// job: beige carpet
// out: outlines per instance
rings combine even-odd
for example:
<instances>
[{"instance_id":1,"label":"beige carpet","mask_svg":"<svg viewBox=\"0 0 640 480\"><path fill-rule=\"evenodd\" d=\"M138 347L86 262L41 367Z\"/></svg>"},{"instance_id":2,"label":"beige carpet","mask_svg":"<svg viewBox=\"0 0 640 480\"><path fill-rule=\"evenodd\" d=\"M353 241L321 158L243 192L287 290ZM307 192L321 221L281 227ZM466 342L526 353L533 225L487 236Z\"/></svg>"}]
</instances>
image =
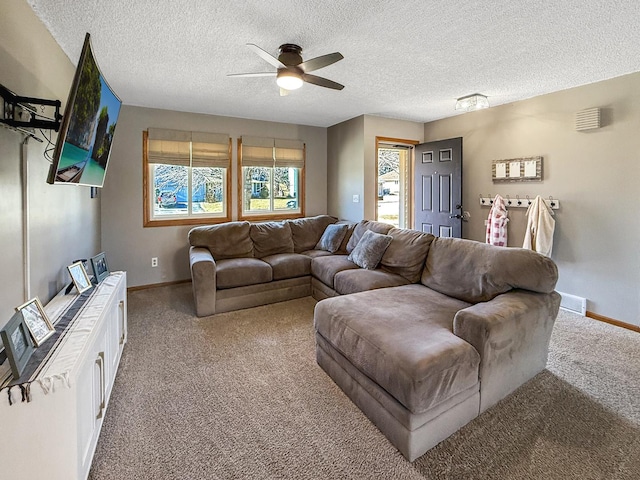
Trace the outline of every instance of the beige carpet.
<instances>
[{"instance_id":1,"label":"beige carpet","mask_svg":"<svg viewBox=\"0 0 640 480\"><path fill-rule=\"evenodd\" d=\"M407 462L315 363L312 320L315 301L309 298L198 319L193 315L190 284L134 292L129 295L129 341L123 356L89 478L93 479L392 479L640 479L640 338L639 334L562 312L554 330L548 369L412 464Z\"/></svg>"}]
</instances>

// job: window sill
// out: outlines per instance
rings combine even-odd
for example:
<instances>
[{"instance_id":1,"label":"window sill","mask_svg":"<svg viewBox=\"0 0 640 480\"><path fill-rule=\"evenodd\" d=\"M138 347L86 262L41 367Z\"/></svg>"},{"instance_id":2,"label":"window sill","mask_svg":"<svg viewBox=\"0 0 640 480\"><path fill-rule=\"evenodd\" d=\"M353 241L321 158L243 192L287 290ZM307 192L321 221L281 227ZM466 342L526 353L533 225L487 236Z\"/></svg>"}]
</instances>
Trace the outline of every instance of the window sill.
<instances>
[{"instance_id":1,"label":"window sill","mask_svg":"<svg viewBox=\"0 0 640 480\"><path fill-rule=\"evenodd\" d=\"M151 220L144 219L143 227L155 227L178 226L201 225L206 225L224 223L231 221L230 217L205 217L201 218L189 218L173 219Z\"/></svg>"},{"instance_id":2,"label":"window sill","mask_svg":"<svg viewBox=\"0 0 640 480\"><path fill-rule=\"evenodd\" d=\"M239 215L238 220L247 221L262 221L275 220L273 221L301 218L305 217L301 211L296 213L291 213L261 214L255 214L257 215L249 214Z\"/></svg>"}]
</instances>

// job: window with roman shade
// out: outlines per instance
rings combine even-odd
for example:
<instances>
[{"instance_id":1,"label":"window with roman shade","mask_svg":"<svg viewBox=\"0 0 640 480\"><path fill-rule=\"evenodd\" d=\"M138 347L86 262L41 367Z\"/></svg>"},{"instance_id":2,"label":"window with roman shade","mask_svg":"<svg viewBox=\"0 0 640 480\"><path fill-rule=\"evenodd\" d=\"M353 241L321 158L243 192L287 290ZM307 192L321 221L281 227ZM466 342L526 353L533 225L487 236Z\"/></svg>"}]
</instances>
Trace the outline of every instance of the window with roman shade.
<instances>
[{"instance_id":1,"label":"window with roman shade","mask_svg":"<svg viewBox=\"0 0 640 480\"><path fill-rule=\"evenodd\" d=\"M302 141L296 140L243 136L238 142L239 193L240 203L238 210L239 219L256 219L293 218L304 216L304 185L305 145Z\"/></svg>"},{"instance_id":2,"label":"window with roman shade","mask_svg":"<svg viewBox=\"0 0 640 480\"><path fill-rule=\"evenodd\" d=\"M167 129L149 128L147 132L143 132L144 154L144 226L159 226L189 224L216 223L230 220L231 141L229 135L205 132L195 132Z\"/></svg>"}]
</instances>

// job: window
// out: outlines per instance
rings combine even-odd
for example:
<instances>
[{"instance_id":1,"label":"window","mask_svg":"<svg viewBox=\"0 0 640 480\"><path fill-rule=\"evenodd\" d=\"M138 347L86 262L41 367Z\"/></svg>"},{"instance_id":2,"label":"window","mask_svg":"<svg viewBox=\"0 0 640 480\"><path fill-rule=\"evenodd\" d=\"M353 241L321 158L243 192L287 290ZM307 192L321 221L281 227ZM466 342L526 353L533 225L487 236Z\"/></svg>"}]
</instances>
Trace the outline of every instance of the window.
<instances>
[{"instance_id":1,"label":"window","mask_svg":"<svg viewBox=\"0 0 640 480\"><path fill-rule=\"evenodd\" d=\"M230 159L231 143L228 135L199 132L191 132L150 128L148 133L143 132L144 148L144 226L184 225L222 222L230 220Z\"/></svg>"},{"instance_id":2,"label":"window","mask_svg":"<svg viewBox=\"0 0 640 480\"><path fill-rule=\"evenodd\" d=\"M274 219L293 218L304 216L304 179L305 145L301 141L248 137L244 136L238 141L239 163L239 197L241 198L238 215L240 219Z\"/></svg>"},{"instance_id":3,"label":"window","mask_svg":"<svg viewBox=\"0 0 640 480\"><path fill-rule=\"evenodd\" d=\"M419 142L411 140L406 140L376 137L376 146L377 166L376 170L377 186L376 219L381 222L388 223L401 228L411 228L411 171L412 147Z\"/></svg>"}]
</instances>

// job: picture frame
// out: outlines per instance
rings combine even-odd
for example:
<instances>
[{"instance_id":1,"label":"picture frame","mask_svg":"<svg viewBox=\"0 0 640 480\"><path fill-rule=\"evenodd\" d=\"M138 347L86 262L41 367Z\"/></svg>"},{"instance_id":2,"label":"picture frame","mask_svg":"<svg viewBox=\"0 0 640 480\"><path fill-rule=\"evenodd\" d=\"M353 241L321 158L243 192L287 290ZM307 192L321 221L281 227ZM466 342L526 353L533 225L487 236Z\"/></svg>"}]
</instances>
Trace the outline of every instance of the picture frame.
<instances>
[{"instance_id":1,"label":"picture frame","mask_svg":"<svg viewBox=\"0 0 640 480\"><path fill-rule=\"evenodd\" d=\"M45 340L55 333L55 329L47 315L38 297L35 297L22 305L16 308L16 311L21 313L25 324L30 333L36 347L40 346Z\"/></svg>"},{"instance_id":2,"label":"picture frame","mask_svg":"<svg viewBox=\"0 0 640 480\"><path fill-rule=\"evenodd\" d=\"M106 259L105 253L102 252L91 258L91 264L94 276L96 283L99 283L107 277L110 273Z\"/></svg>"},{"instance_id":3,"label":"picture frame","mask_svg":"<svg viewBox=\"0 0 640 480\"><path fill-rule=\"evenodd\" d=\"M35 348L21 312L16 312L0 332L0 337L5 347L7 358L11 367L12 374L14 379L18 379L22 373Z\"/></svg>"},{"instance_id":4,"label":"picture frame","mask_svg":"<svg viewBox=\"0 0 640 480\"><path fill-rule=\"evenodd\" d=\"M84 265L82 261L78 261L67 267L67 268L72 279L73 283L77 290L80 294L88 290L93 286L86 271Z\"/></svg>"}]
</instances>

